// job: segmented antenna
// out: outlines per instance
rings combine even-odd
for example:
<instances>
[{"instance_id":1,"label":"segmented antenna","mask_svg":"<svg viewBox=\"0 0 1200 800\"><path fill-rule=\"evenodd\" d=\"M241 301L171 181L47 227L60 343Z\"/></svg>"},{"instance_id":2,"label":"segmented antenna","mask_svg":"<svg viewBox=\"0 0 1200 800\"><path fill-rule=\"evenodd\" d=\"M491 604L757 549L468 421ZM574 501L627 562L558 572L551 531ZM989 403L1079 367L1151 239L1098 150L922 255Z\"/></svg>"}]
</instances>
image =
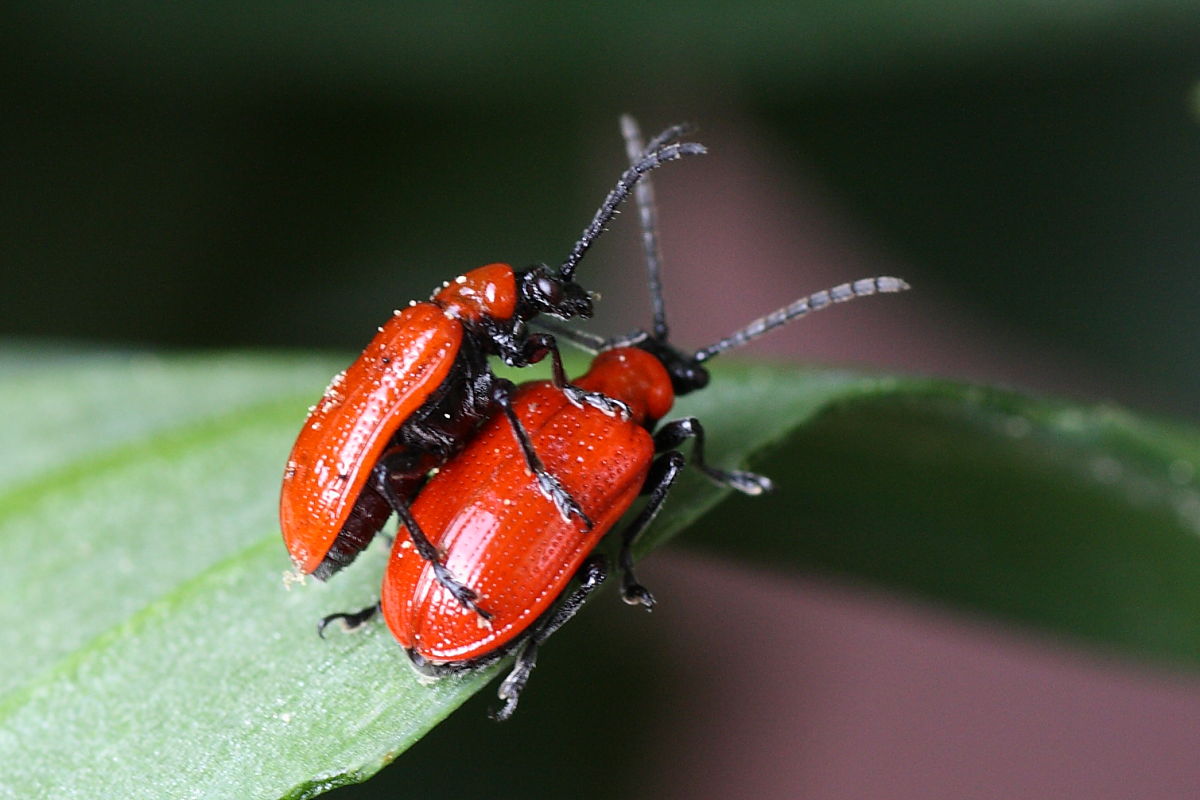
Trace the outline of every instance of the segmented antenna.
<instances>
[{"instance_id":1,"label":"segmented antenna","mask_svg":"<svg viewBox=\"0 0 1200 800\"><path fill-rule=\"evenodd\" d=\"M564 340L581 350L591 355L595 355L607 348L607 342L604 338L591 333L573 328L552 318L541 317L531 323L538 328L546 330L553 334L557 340Z\"/></svg>"},{"instance_id":2,"label":"segmented antenna","mask_svg":"<svg viewBox=\"0 0 1200 800\"><path fill-rule=\"evenodd\" d=\"M653 317L653 331L656 338L666 339L668 334L661 276L661 258L656 231L657 217L651 177L646 175L636 186L635 195L640 215L643 248L647 265L648 285ZM643 144L640 128L636 120L630 114L623 114L620 119L622 134L625 140L627 156L631 164L636 164L646 152L659 149L689 132L692 128L685 124L671 126L660 133L647 145Z\"/></svg>"},{"instance_id":3,"label":"segmented antenna","mask_svg":"<svg viewBox=\"0 0 1200 800\"><path fill-rule=\"evenodd\" d=\"M659 149L663 146L695 131L695 126L689 123L680 123L667 128L654 137L643 149L644 152L651 151ZM623 115L632 120L633 118L629 115ZM634 123L636 127L636 121Z\"/></svg>"},{"instance_id":4,"label":"segmented antenna","mask_svg":"<svg viewBox=\"0 0 1200 800\"><path fill-rule=\"evenodd\" d=\"M650 333L639 329L626 334L615 336L607 339L594 334L570 327L565 323L546 317L541 317L530 324L555 334L556 339L560 339L591 355L612 349L637 346L650 338Z\"/></svg>"},{"instance_id":5,"label":"segmented antenna","mask_svg":"<svg viewBox=\"0 0 1200 800\"><path fill-rule=\"evenodd\" d=\"M647 173L663 164L687 156L707 153L706 147L698 143L679 143L665 146L647 153L621 175L612 191L608 195L560 268L559 275L565 280L570 280L579 262L616 213L618 206L626 200L636 183Z\"/></svg>"},{"instance_id":6,"label":"segmented antenna","mask_svg":"<svg viewBox=\"0 0 1200 800\"><path fill-rule=\"evenodd\" d=\"M742 329L719 341L696 352L694 362L701 363L726 350L738 347L794 319L813 311L821 310L834 304L878 293L893 293L907 290L911 287L900 278L881 276L858 280L852 283L846 283L810 295L750 323Z\"/></svg>"}]
</instances>

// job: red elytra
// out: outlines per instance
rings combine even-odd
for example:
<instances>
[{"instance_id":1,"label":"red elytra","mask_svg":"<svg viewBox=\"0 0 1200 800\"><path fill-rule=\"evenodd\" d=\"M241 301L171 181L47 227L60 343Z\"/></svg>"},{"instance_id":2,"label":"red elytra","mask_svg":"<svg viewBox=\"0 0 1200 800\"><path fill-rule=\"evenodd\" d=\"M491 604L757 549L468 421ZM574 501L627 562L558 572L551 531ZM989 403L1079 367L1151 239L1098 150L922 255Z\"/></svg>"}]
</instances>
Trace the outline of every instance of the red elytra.
<instances>
[{"instance_id":1,"label":"red elytra","mask_svg":"<svg viewBox=\"0 0 1200 800\"><path fill-rule=\"evenodd\" d=\"M568 385L553 335L527 331L526 322L541 313L567 319L592 315L591 296L574 282L574 269L635 185L646 174L664 163L705 151L698 143L665 143L625 170L557 272L540 265L517 273L508 264L489 264L450 281L427 302L415 303L388 320L361 355L348 369L335 377L301 429L285 468L280 501L280 523L285 542L297 570L325 579L351 562L394 512L410 523L407 506L431 470L453 457L491 413L503 410L523 448L521 453L538 486L564 517L582 516L577 504L542 466L511 410L512 383L494 376L487 362L496 354L508 365L522 368L551 355L556 387L575 403L592 405L614 414L622 410L609 399ZM473 593L442 569L438 580L469 606ZM414 524L407 524L414 547L428 560L437 556Z\"/></svg>"},{"instance_id":2,"label":"red elytra","mask_svg":"<svg viewBox=\"0 0 1200 800\"><path fill-rule=\"evenodd\" d=\"M462 341L462 327L430 303L417 304L392 317L352 365L333 379L301 430L287 462L280 501L280 522L289 552L297 568L305 573L315 573L329 554L353 510L372 471L399 424L412 415L447 378Z\"/></svg>"},{"instance_id":3,"label":"red elytra","mask_svg":"<svg viewBox=\"0 0 1200 800\"><path fill-rule=\"evenodd\" d=\"M382 613L396 640L417 657L436 664L479 659L514 642L556 601L581 564L641 493L656 449L647 428L669 411L675 398L668 373L654 356L641 350L625 348L603 352L576 385L624 401L633 412L627 420L572 405L546 381L521 386L513 404L544 463L593 519L595 525L587 533L565 521L531 484L502 419L493 418L467 448L424 487L413 505L413 513L436 546L446 554L444 564L477 593L479 605L492 614L487 625L436 582L423 560L398 536L383 584Z\"/></svg>"}]
</instances>

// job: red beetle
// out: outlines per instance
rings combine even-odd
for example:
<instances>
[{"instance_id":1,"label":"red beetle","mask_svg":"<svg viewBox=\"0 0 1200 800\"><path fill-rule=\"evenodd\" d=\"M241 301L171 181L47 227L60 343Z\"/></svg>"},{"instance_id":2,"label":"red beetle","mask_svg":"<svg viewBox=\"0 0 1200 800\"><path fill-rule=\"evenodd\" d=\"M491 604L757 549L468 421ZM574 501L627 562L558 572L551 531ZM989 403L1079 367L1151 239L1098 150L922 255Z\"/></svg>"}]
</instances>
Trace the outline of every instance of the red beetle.
<instances>
[{"instance_id":1,"label":"red beetle","mask_svg":"<svg viewBox=\"0 0 1200 800\"><path fill-rule=\"evenodd\" d=\"M487 356L498 355L510 366L527 366L551 355L556 387L570 403L594 407L607 414L624 415L625 409L607 397L568 384L553 335L527 331L526 321L543 312L562 318L591 317L591 297L572 279L577 265L640 178L665 162L705 152L701 144L663 142L624 172L556 273L541 265L517 273L507 264L488 264L448 282L428 302L414 303L388 320L361 355L347 370L335 376L302 428L286 465L280 500L281 531L296 567L323 580L352 561L395 511L404 524L417 553L430 562L438 581L465 606L474 608L475 593L446 569L407 507L431 470L452 458L487 417L499 409L511 425L523 462L535 477L536 489L551 501L565 520L575 515L588 527L592 521L552 474L545 469L511 407L512 383L491 373Z\"/></svg>"},{"instance_id":2,"label":"red beetle","mask_svg":"<svg viewBox=\"0 0 1200 800\"><path fill-rule=\"evenodd\" d=\"M441 564L470 586L488 617L485 624L438 580L436 569L401 536L396 539L383 584L381 602L353 614L334 614L322 620L321 629L335 618L355 627L380 609L389 628L420 672L437 675L478 667L516 651L516 664L498 692L505 705L494 715L500 720L511 716L534 664L538 646L576 612L590 592L604 581L607 569L602 556L588 557L640 494L650 495L647 504L622 532L618 559L623 575L622 595L627 603L652 608L655 599L633 576L632 545L656 515L686 459L676 447L693 438L691 463L716 483L753 495L771 488L769 479L747 471L715 469L704 460L704 429L696 418L683 418L655 428L673 405L675 397L706 386L710 378L703 362L808 312L860 296L906 290L904 281L888 277L869 278L810 295L695 353L683 353L668 344L659 288L657 251L648 186L644 181L639 195L655 312L655 329L602 344L588 372L575 383L580 389L606 395L627 405L628 417L609 416L595 408L573 404L549 381L521 385L512 404L538 455L595 524L588 530L562 516L530 483L504 419L495 414L471 442L420 491L411 512L442 556ZM631 119L623 120L632 154L641 154L640 138ZM578 344L598 344L571 333ZM577 588L567 591L573 577L580 578Z\"/></svg>"}]
</instances>

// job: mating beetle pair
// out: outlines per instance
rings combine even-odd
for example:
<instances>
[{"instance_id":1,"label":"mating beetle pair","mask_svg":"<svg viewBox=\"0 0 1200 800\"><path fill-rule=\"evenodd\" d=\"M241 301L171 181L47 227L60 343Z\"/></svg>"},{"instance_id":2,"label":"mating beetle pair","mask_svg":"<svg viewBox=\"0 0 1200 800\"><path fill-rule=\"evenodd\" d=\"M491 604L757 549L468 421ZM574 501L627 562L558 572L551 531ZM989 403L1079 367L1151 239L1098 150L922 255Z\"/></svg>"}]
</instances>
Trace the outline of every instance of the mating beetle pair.
<instances>
[{"instance_id":1,"label":"mating beetle pair","mask_svg":"<svg viewBox=\"0 0 1200 800\"><path fill-rule=\"evenodd\" d=\"M697 144L673 144L686 130L670 127L644 147L635 123L627 117L621 120L631 163L557 274L537 267L516 277L504 264L480 268L393 318L346 373L335 380L308 419L288 462L281 503L284 536L298 568L324 578L353 559L395 510L400 520L379 603L355 613L326 616L319 628L336 619L357 626L381 609L386 623L420 672L438 675L488 664L515 651L516 665L501 686L498 720L510 716L533 667L539 645L572 616L607 575L603 556L588 556L641 494L649 500L622 532L619 558L625 602L650 608L655 600L633 575L632 545L657 514L686 459L677 447L694 438L691 462L716 483L753 495L770 488L769 479L752 473L717 469L704 462L704 427L692 417L657 426L679 396L708 385L704 362L801 315L854 297L907 289L903 281L886 277L861 280L804 298L693 354L683 353L668 344L651 192L647 173L668 160L705 151ZM591 316L590 301L573 280L574 267L632 189L637 194L654 312L653 329L606 341L556 327L551 330L596 354L589 372L572 384L567 381L553 335L527 332L524 322L540 311L562 318ZM487 370L488 353L520 367L551 355L555 379L515 387Z\"/></svg>"},{"instance_id":2,"label":"mating beetle pair","mask_svg":"<svg viewBox=\"0 0 1200 800\"><path fill-rule=\"evenodd\" d=\"M455 580L440 563L434 549L409 512L408 505L430 471L451 459L492 412L500 409L512 425L525 461L542 491L566 517L581 514L580 508L542 466L510 404L514 386L490 372L487 357L498 354L509 366L527 366L551 355L556 385L573 403L592 405L611 415L625 410L603 395L584 392L568 384L554 337L527 331L526 321L544 312L566 319L592 316L591 297L573 279L575 268L641 176L664 163L705 151L700 145L663 143L634 162L620 178L557 273L539 265L517 274L508 264L486 265L448 282L427 301L396 311L356 361L333 379L301 430L286 467L280 501L281 528L296 567L323 580L352 561L382 527L393 510L407 527L413 543L435 570L439 581L464 605L474 608L474 591Z\"/></svg>"}]
</instances>

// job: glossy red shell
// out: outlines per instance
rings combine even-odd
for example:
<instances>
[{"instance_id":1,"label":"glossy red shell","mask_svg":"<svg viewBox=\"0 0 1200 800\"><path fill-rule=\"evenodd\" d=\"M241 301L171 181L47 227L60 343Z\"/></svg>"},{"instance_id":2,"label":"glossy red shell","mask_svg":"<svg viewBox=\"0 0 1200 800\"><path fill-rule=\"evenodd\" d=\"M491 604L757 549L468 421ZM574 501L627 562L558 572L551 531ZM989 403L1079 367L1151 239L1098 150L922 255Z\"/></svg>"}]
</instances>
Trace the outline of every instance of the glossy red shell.
<instances>
[{"instance_id":1,"label":"glossy red shell","mask_svg":"<svg viewBox=\"0 0 1200 800\"><path fill-rule=\"evenodd\" d=\"M432 303L416 303L389 319L355 362L332 380L319 403L313 408L294 445L285 470L280 501L280 519L284 538L295 565L307 574L319 567L346 521L375 464L394 432L445 380L461 347L463 327Z\"/></svg>"},{"instance_id":2,"label":"glossy red shell","mask_svg":"<svg viewBox=\"0 0 1200 800\"><path fill-rule=\"evenodd\" d=\"M476 322L484 318L501 319L511 319L515 313L517 298L515 274L511 266L503 263L494 263L477 268L454 279L433 295L432 302L442 307L449 316L466 321Z\"/></svg>"},{"instance_id":3,"label":"glossy red shell","mask_svg":"<svg viewBox=\"0 0 1200 800\"><path fill-rule=\"evenodd\" d=\"M500 413L495 415L466 449L440 471L420 492L412 508L425 533L445 555L444 562L454 575L479 594L479 605L493 615L489 625L453 598L434 578L432 569L415 553L404 530L398 533L383 585L382 611L391 632L402 645L436 663L472 660L503 647L518 638L560 595L587 556L639 495L654 454L653 440L638 418L623 420L590 407L578 408L547 382L522 385L514 405L548 471L559 480L596 524L585 533L578 520L564 521L553 504L540 493L528 471L508 423ZM664 415L662 385L670 392L670 381L658 360L639 350L634 356L611 356L576 384L594 392L600 383L645 389L653 383L654 409ZM634 377L622 383L615 373L636 368L648 370L650 377ZM637 408L648 406L645 398L613 395Z\"/></svg>"}]
</instances>

